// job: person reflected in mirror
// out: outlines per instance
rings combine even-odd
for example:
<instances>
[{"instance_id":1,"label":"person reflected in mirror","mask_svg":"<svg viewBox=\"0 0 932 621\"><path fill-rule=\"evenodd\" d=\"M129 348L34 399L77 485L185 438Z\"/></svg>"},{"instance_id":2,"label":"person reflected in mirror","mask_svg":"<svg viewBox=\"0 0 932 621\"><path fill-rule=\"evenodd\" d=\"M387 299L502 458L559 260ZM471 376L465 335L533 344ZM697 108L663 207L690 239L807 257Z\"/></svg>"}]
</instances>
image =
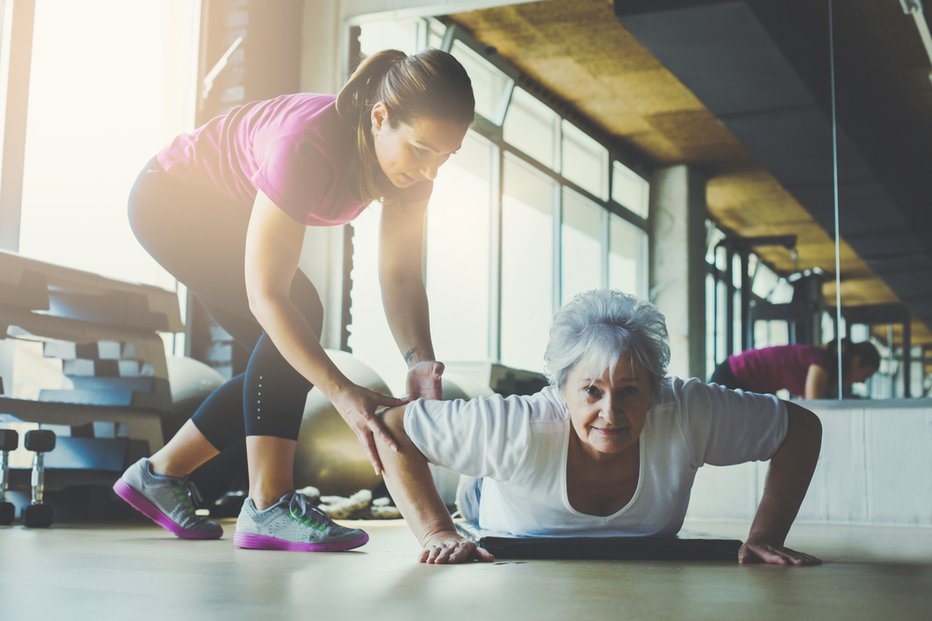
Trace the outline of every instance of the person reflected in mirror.
<instances>
[{"instance_id":1,"label":"person reflected in mirror","mask_svg":"<svg viewBox=\"0 0 932 621\"><path fill-rule=\"evenodd\" d=\"M837 369L838 343L834 340L823 346L793 344L754 349L730 356L715 369L709 381L729 388L762 393L776 393L780 390L786 390L793 398L816 399L837 397ZM880 367L880 354L870 341L852 342L843 338L841 342L842 382L845 391L851 384L867 381Z\"/></svg>"}]
</instances>

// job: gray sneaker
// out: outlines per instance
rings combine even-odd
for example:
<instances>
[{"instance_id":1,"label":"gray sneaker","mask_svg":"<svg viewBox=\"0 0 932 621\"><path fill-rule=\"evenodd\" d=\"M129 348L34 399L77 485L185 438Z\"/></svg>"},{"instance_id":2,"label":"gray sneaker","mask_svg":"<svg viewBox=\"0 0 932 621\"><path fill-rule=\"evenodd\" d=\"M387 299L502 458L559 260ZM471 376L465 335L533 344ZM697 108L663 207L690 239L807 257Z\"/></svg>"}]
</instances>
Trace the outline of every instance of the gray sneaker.
<instances>
[{"instance_id":1,"label":"gray sneaker","mask_svg":"<svg viewBox=\"0 0 932 621\"><path fill-rule=\"evenodd\" d=\"M195 514L196 504L202 500L194 484L186 479L153 473L148 458L142 458L127 469L113 487L117 495L137 510L178 537L186 539L219 539L223 533L221 526L215 522Z\"/></svg>"},{"instance_id":2,"label":"gray sneaker","mask_svg":"<svg viewBox=\"0 0 932 621\"><path fill-rule=\"evenodd\" d=\"M238 518L233 543L240 548L299 551L342 551L360 547L368 541L368 534L359 529L351 529L340 526L315 507L310 506L304 495L290 491L281 497L276 503L263 510L258 510L250 497L246 499Z\"/></svg>"}]
</instances>

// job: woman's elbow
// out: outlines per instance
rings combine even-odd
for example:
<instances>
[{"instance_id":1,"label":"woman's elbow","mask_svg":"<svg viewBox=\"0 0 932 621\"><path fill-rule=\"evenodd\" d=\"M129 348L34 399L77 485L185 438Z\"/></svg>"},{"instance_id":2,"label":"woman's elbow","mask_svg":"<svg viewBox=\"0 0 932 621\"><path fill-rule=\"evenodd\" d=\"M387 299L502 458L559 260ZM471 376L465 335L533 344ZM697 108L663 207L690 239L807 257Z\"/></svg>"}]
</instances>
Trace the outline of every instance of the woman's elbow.
<instances>
[{"instance_id":1,"label":"woman's elbow","mask_svg":"<svg viewBox=\"0 0 932 621\"><path fill-rule=\"evenodd\" d=\"M402 451L410 447L414 446L406 432L404 426L404 420L406 405L392 407L386 410L381 415L383 425ZM418 455L420 456L420 451L413 451Z\"/></svg>"},{"instance_id":2,"label":"woman's elbow","mask_svg":"<svg viewBox=\"0 0 932 621\"><path fill-rule=\"evenodd\" d=\"M260 287L250 287L247 282L247 300L250 311L262 327L267 325L267 318L271 313L278 303L274 295Z\"/></svg>"},{"instance_id":3,"label":"woman's elbow","mask_svg":"<svg viewBox=\"0 0 932 621\"><path fill-rule=\"evenodd\" d=\"M822 435L822 423L815 413L792 402L787 402L788 426L787 435L800 444L814 448L816 455L820 451Z\"/></svg>"}]
</instances>

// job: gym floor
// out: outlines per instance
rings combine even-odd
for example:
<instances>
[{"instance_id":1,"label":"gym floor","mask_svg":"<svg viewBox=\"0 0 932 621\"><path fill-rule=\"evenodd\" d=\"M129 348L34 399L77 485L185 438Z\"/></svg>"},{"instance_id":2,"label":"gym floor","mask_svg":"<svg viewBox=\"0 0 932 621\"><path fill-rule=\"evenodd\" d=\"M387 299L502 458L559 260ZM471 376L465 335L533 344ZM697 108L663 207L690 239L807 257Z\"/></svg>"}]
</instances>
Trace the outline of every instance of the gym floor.
<instances>
[{"instance_id":1,"label":"gym floor","mask_svg":"<svg viewBox=\"0 0 932 621\"><path fill-rule=\"evenodd\" d=\"M342 553L298 553L238 550L232 544L233 520L224 520L224 539L204 542L179 541L161 529L138 522L115 524L54 524L49 530L30 530L18 525L0 528L0 618L21 621L56 618L76 620L151 619L178 621L189 619L376 619L555 619L760 619L817 618L821 620L932 619L932 528L795 525L787 545L822 557L826 564L811 568L734 565L722 562L510 561L462 566L429 566L416 563L418 547L402 521L350 522L368 530L372 540L360 550ZM733 538L743 537L747 524L687 522L686 528Z\"/></svg>"}]
</instances>

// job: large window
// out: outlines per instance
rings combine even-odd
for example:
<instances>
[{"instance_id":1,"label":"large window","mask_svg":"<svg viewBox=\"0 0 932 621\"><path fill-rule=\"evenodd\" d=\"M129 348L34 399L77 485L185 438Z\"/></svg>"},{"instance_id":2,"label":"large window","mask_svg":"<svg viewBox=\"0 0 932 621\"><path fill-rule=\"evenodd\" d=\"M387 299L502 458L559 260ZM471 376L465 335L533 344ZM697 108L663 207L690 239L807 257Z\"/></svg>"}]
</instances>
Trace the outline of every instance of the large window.
<instances>
[{"instance_id":1,"label":"large window","mask_svg":"<svg viewBox=\"0 0 932 621\"><path fill-rule=\"evenodd\" d=\"M476 95L478 118L458 154L440 169L428 213L426 277L434 345L440 360L490 360L533 371L543 371L543 356L553 315L560 305L581 291L607 286L648 297L647 181L613 157L604 137L592 137L556 109L514 84L515 69L475 51L474 42L455 29L442 40L470 74ZM361 359L375 368L397 392L405 375L403 365L383 319L376 275L377 206L355 222L351 347ZM440 42L443 27L433 20L408 20L385 26L382 33L368 32L384 26L374 21L360 24L363 53L389 46L409 50Z\"/></svg>"},{"instance_id":2,"label":"large window","mask_svg":"<svg viewBox=\"0 0 932 621\"><path fill-rule=\"evenodd\" d=\"M390 332L383 311L378 276L379 225L382 206L376 202L353 221L353 255L351 301L351 324L349 328L349 346L357 357L375 370L396 394L404 394L405 369L401 356Z\"/></svg>"},{"instance_id":3,"label":"large window","mask_svg":"<svg viewBox=\"0 0 932 621\"><path fill-rule=\"evenodd\" d=\"M649 195L649 185L647 181L630 169L616 160L612 167L612 199L632 212L645 219L648 217Z\"/></svg>"},{"instance_id":4,"label":"large window","mask_svg":"<svg viewBox=\"0 0 932 621\"><path fill-rule=\"evenodd\" d=\"M502 232L501 361L507 365L532 370L542 370L544 350L553 313L553 264L554 228L553 207L556 196L556 183L546 176L538 173L515 158L508 156L505 161Z\"/></svg>"},{"instance_id":5,"label":"large window","mask_svg":"<svg viewBox=\"0 0 932 621\"><path fill-rule=\"evenodd\" d=\"M511 79L485 61L482 57L460 41L454 41L450 51L462 64L471 78L476 104L476 112L487 119L497 124L501 123L508 95L513 84Z\"/></svg>"},{"instance_id":6,"label":"large window","mask_svg":"<svg viewBox=\"0 0 932 621\"><path fill-rule=\"evenodd\" d=\"M570 123L564 121L562 127L563 144L562 171L564 176L601 199L608 198L608 152L606 148L582 131Z\"/></svg>"},{"instance_id":7,"label":"large window","mask_svg":"<svg viewBox=\"0 0 932 621\"><path fill-rule=\"evenodd\" d=\"M634 226L615 214L610 214L609 221L609 240L608 287L618 289L633 294L645 299L648 297L648 234L640 228Z\"/></svg>"},{"instance_id":8,"label":"large window","mask_svg":"<svg viewBox=\"0 0 932 621\"><path fill-rule=\"evenodd\" d=\"M491 190L488 180L488 173L495 150L491 143L474 133L468 133L460 151L440 169L428 210L426 283L430 301L432 335L436 352L444 360L485 360L489 358L489 339L491 251ZM403 389L405 370L401 356L389 330L382 308L378 277L377 254L381 206L376 203L353 222L354 262L352 276L352 321L349 344L355 354L376 370L398 395Z\"/></svg>"},{"instance_id":9,"label":"large window","mask_svg":"<svg viewBox=\"0 0 932 621\"><path fill-rule=\"evenodd\" d=\"M558 137L559 117L555 112L521 88L515 88L503 127L504 140L511 145L548 167L556 169L558 151L557 147Z\"/></svg>"},{"instance_id":10,"label":"large window","mask_svg":"<svg viewBox=\"0 0 932 621\"><path fill-rule=\"evenodd\" d=\"M127 195L139 170L173 135L192 128L194 113L194 87L197 52L197 4L186 0L97 0L92 11L86 4L67 0L36 0L23 185L20 252L37 258L123 279L174 287L174 280L159 268L133 237L126 218Z\"/></svg>"},{"instance_id":11,"label":"large window","mask_svg":"<svg viewBox=\"0 0 932 621\"><path fill-rule=\"evenodd\" d=\"M385 21L369 24L361 30L359 38L360 50L365 57L377 52L386 49L397 49L409 54L418 52L418 33L420 25L423 20L412 19L410 20L395 20Z\"/></svg>"},{"instance_id":12,"label":"large window","mask_svg":"<svg viewBox=\"0 0 932 621\"><path fill-rule=\"evenodd\" d=\"M605 209L587 200L571 190L565 189L563 193L563 206L561 256L561 304L567 303L578 293L603 286L604 257L603 246Z\"/></svg>"},{"instance_id":13,"label":"large window","mask_svg":"<svg viewBox=\"0 0 932 621\"><path fill-rule=\"evenodd\" d=\"M436 349L448 360L484 360L489 358L490 311L491 295L490 282L492 251L491 225L492 217L489 172L496 150L490 142L471 131L467 136L460 151L439 171L428 213L427 266L427 285L431 302L432 328Z\"/></svg>"}]
</instances>

